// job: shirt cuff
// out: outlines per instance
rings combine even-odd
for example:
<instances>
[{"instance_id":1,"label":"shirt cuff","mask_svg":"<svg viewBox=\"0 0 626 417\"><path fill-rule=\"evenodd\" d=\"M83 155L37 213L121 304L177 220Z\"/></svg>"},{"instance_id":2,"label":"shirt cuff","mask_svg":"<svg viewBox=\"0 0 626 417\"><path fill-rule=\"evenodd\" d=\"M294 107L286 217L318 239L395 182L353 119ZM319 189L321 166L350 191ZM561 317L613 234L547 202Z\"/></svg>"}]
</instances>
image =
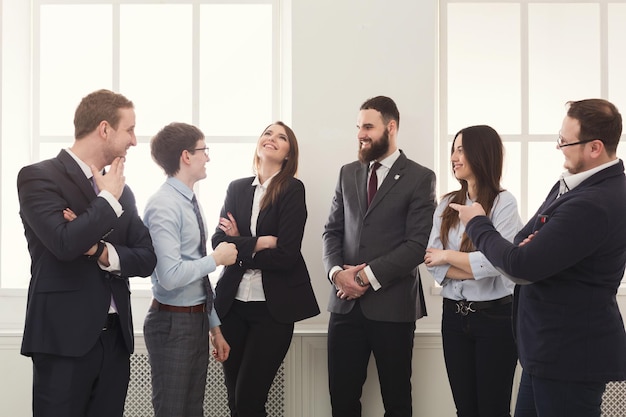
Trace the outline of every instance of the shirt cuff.
<instances>
[{"instance_id":1,"label":"shirt cuff","mask_svg":"<svg viewBox=\"0 0 626 417\"><path fill-rule=\"evenodd\" d=\"M209 328L212 329L221 325L221 322L218 316L214 307L213 306L208 316L209 324Z\"/></svg>"},{"instance_id":2,"label":"shirt cuff","mask_svg":"<svg viewBox=\"0 0 626 417\"><path fill-rule=\"evenodd\" d=\"M333 276L335 273L343 270L344 269L338 266L334 266L330 271L328 277L331 282L331 283L335 284L333 280ZM337 288L336 285L335 287Z\"/></svg>"},{"instance_id":3,"label":"shirt cuff","mask_svg":"<svg viewBox=\"0 0 626 417\"><path fill-rule=\"evenodd\" d=\"M123 214L123 210L121 205L117 199L109 192L105 190L101 190L97 197L101 197L104 198L108 202L115 212L118 218Z\"/></svg>"},{"instance_id":4,"label":"shirt cuff","mask_svg":"<svg viewBox=\"0 0 626 417\"><path fill-rule=\"evenodd\" d=\"M115 248L111 243L104 241L105 245L107 246L109 267L104 265L98 261L100 268L104 270L112 273L116 275L120 275L121 271L119 256Z\"/></svg>"},{"instance_id":5,"label":"shirt cuff","mask_svg":"<svg viewBox=\"0 0 626 417\"><path fill-rule=\"evenodd\" d=\"M362 271L365 273L371 286L374 291L376 291L381 288L381 284L379 282L376 278L372 270L368 264Z\"/></svg>"}]
</instances>

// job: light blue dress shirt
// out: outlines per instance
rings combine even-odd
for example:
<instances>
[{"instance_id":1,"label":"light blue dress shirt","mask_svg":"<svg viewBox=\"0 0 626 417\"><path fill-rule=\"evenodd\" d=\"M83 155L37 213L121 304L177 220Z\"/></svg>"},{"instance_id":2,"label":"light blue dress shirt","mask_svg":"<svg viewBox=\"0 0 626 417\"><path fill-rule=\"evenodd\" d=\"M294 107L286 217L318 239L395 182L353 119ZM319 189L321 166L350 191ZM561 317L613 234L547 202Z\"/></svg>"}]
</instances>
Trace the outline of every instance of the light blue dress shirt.
<instances>
[{"instance_id":1,"label":"light blue dress shirt","mask_svg":"<svg viewBox=\"0 0 626 417\"><path fill-rule=\"evenodd\" d=\"M149 229L157 259L157 265L151 277L153 297L161 303L176 306L191 306L204 303L206 298L203 278L217 268L212 254L202 257L200 250L200 232L197 219L192 206L193 191L177 178L168 177L166 181L148 201L145 209L143 221ZM216 327L221 324L214 307L209 314L210 328Z\"/></svg>"},{"instance_id":2,"label":"light blue dress shirt","mask_svg":"<svg viewBox=\"0 0 626 417\"><path fill-rule=\"evenodd\" d=\"M455 300L486 301L498 299L512 294L515 283L503 277L480 251L469 252L469 260L474 280L460 280L445 278L450 265L440 265L427 268L437 282L442 285L441 295L445 298ZM516 199L509 191L503 191L496 198L489 217L496 228L504 238L512 242L516 234L523 226L518 211ZM450 197L441 201L434 214L433 225L427 247L444 249L441 241L440 230L442 221L441 216L445 208L449 205ZM446 249L458 251L460 246L465 227L460 223L449 231L448 247ZM468 206L474 203L468 196L466 202Z\"/></svg>"}]
</instances>

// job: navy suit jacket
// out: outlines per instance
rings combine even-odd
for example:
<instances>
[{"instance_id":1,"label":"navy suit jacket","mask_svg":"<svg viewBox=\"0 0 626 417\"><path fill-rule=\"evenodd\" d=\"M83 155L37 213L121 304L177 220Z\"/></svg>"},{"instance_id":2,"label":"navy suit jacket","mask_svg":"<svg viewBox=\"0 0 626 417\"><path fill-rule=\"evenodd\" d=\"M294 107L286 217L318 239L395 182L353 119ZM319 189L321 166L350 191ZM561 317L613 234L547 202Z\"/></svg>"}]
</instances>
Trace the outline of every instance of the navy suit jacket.
<instances>
[{"instance_id":1,"label":"navy suit jacket","mask_svg":"<svg viewBox=\"0 0 626 417\"><path fill-rule=\"evenodd\" d=\"M220 216L228 218L227 213L232 213L237 223L240 236L228 236L217 226L212 239L213 248L224 241L236 244L238 251L238 263L224 268L216 288L215 307L220 317L225 317L229 311L244 273L248 269L260 269L262 273L262 282L268 310L273 319L282 323L291 323L315 316L320 312L311 284L308 270L301 252L301 246L307 215L304 186L300 180L293 178L279 197L277 202L260 211L257 222L256 237L252 237L250 231L253 200L255 189L252 185L254 176L233 181L229 186ZM266 235L277 236L277 248L262 250L253 255L257 237Z\"/></svg>"},{"instance_id":2,"label":"navy suit jacket","mask_svg":"<svg viewBox=\"0 0 626 417\"><path fill-rule=\"evenodd\" d=\"M616 299L616 293L622 279L626 263L626 181L623 162L619 161L616 165L603 169L557 199L558 183L553 187L544 203L511 243L503 239L485 216L476 217L467 223L466 231L479 250L484 253L491 263L513 277L529 281L528 285L517 286L514 310L514 324L521 365L525 371L535 376L559 380L605 382L615 380L626 380L626 333ZM517 244L535 231L539 231L531 242L521 247Z\"/></svg>"},{"instance_id":3,"label":"navy suit jacket","mask_svg":"<svg viewBox=\"0 0 626 417\"><path fill-rule=\"evenodd\" d=\"M25 324L21 353L28 356L34 353L44 353L75 357L85 355L97 341L107 317L112 293L117 307L126 348L132 354L134 346L128 277L136 276L149 277L157 263L149 233L138 215L133 192L126 186L119 200L124 212L119 218L106 200L97 197L90 182L72 156L63 149L57 157L22 168L18 175L17 183L21 215L32 263ZM114 275L101 269L96 262L83 255L89 248L101 239L113 244L120 258L121 276ZM72 209L78 217L70 223L63 218L63 211L66 207Z\"/></svg>"},{"instance_id":4,"label":"navy suit jacket","mask_svg":"<svg viewBox=\"0 0 626 417\"><path fill-rule=\"evenodd\" d=\"M327 273L335 266L368 264L382 287L376 291L369 289L359 300L363 315L372 320L394 322L412 322L427 314L418 266L422 263L432 224L433 214L436 206L435 189L435 174L430 170L410 160L402 152L376 193L371 205L367 208L367 186L368 166L356 161L342 167L323 236L323 260ZM340 299L333 284L330 293L328 311L345 315L352 310L355 300Z\"/></svg>"}]
</instances>

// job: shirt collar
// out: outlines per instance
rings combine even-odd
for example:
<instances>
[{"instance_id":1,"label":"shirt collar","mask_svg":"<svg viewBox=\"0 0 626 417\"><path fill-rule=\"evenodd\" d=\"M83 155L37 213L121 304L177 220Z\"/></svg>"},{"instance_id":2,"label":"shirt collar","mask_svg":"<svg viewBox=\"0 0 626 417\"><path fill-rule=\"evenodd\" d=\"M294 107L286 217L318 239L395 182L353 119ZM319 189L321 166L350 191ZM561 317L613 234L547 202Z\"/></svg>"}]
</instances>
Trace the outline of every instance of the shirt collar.
<instances>
[{"instance_id":1,"label":"shirt collar","mask_svg":"<svg viewBox=\"0 0 626 417\"><path fill-rule=\"evenodd\" d=\"M166 184L167 184L173 188L189 200L191 201L193 199L194 193L192 189L191 189L176 177L169 176L166 180Z\"/></svg>"},{"instance_id":2,"label":"shirt collar","mask_svg":"<svg viewBox=\"0 0 626 417\"><path fill-rule=\"evenodd\" d=\"M254 186L260 186L261 189L266 190L269 185L271 181L280 171L277 172L269 178L262 184L261 183L259 179L258 175L256 175L251 185Z\"/></svg>"},{"instance_id":3,"label":"shirt collar","mask_svg":"<svg viewBox=\"0 0 626 417\"><path fill-rule=\"evenodd\" d=\"M400 155L400 151L401 150L397 149L387 157L379 161L378 162L384 167L388 169L390 169L399 157ZM370 161L369 166L371 169L371 166L377 161L373 160L375 161Z\"/></svg>"},{"instance_id":4,"label":"shirt collar","mask_svg":"<svg viewBox=\"0 0 626 417\"><path fill-rule=\"evenodd\" d=\"M91 168L74 153L72 152L70 148L65 149L71 157L75 160L87 178L90 179L93 175L91 171Z\"/></svg>"},{"instance_id":5,"label":"shirt collar","mask_svg":"<svg viewBox=\"0 0 626 417\"><path fill-rule=\"evenodd\" d=\"M618 163L620 158L616 158L616 159L603 164L596 167L576 174L572 174L567 171L562 173L559 180L561 184L561 188L564 188L566 192L572 190L579 185L585 180L589 178L600 171L605 169Z\"/></svg>"}]
</instances>

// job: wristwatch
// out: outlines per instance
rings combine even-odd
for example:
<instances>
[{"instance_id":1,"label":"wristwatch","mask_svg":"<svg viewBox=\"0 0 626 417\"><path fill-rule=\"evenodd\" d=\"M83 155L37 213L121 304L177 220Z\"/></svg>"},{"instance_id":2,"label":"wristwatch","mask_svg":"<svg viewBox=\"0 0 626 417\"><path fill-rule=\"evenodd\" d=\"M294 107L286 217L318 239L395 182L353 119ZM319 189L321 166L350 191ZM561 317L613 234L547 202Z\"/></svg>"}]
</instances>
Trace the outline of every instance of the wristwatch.
<instances>
[{"instance_id":1,"label":"wristwatch","mask_svg":"<svg viewBox=\"0 0 626 417\"><path fill-rule=\"evenodd\" d=\"M366 284L363 280L360 275L360 270L355 276L355 281L359 286L364 287L368 286L370 284Z\"/></svg>"},{"instance_id":2,"label":"wristwatch","mask_svg":"<svg viewBox=\"0 0 626 417\"><path fill-rule=\"evenodd\" d=\"M91 255L87 255L87 259L93 261L98 261L99 258L103 252L105 248L105 245L104 241L100 240L97 245L97 249L95 253Z\"/></svg>"}]
</instances>

